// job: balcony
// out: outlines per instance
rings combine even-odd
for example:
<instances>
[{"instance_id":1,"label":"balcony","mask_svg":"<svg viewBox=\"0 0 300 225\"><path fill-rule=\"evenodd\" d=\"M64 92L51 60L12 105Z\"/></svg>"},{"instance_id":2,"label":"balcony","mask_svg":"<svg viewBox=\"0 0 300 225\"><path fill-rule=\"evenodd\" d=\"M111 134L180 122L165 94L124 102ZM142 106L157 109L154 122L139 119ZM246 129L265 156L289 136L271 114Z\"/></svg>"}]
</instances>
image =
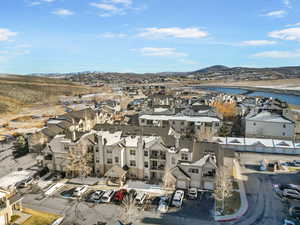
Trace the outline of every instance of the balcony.
<instances>
[{"instance_id":1,"label":"balcony","mask_svg":"<svg viewBox=\"0 0 300 225\"><path fill-rule=\"evenodd\" d=\"M156 170L163 171L165 169L165 165L161 165L155 166L153 164L150 168L150 170Z\"/></svg>"},{"instance_id":2,"label":"balcony","mask_svg":"<svg viewBox=\"0 0 300 225\"><path fill-rule=\"evenodd\" d=\"M7 206L5 201L1 200L0 201L0 210L5 209Z\"/></svg>"},{"instance_id":3,"label":"balcony","mask_svg":"<svg viewBox=\"0 0 300 225\"><path fill-rule=\"evenodd\" d=\"M159 159L159 155L155 154L150 154L150 159Z\"/></svg>"}]
</instances>

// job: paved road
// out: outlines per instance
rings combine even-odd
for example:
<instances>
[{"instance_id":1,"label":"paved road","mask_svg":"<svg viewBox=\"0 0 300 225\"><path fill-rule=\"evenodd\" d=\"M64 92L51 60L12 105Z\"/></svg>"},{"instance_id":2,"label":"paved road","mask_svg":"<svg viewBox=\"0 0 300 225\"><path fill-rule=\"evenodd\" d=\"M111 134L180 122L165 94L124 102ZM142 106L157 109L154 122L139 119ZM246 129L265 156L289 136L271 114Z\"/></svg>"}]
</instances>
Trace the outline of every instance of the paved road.
<instances>
[{"instance_id":1,"label":"paved road","mask_svg":"<svg viewBox=\"0 0 300 225\"><path fill-rule=\"evenodd\" d=\"M281 225L284 218L287 212L287 205L281 201L281 199L274 193L272 185L275 184L287 184L289 183L300 184L300 173L292 174L279 174L267 172L263 172L257 171L255 166L259 160L266 158L270 160L274 160L280 158L280 156L282 160L293 160L300 157L271 155L251 154L247 153L245 154L241 154L240 160L241 164L242 172L244 176L247 198L248 198L249 208L246 214L242 218L237 221L231 222L225 224L244 225Z\"/></svg>"}]
</instances>

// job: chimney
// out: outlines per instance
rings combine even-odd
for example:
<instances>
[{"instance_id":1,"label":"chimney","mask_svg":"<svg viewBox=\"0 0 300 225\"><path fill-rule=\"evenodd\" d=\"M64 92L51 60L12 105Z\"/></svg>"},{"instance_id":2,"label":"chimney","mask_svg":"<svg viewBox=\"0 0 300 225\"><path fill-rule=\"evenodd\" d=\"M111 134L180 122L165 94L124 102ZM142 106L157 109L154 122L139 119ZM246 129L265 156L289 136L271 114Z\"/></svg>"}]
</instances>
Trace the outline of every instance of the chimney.
<instances>
[{"instance_id":1,"label":"chimney","mask_svg":"<svg viewBox=\"0 0 300 225\"><path fill-rule=\"evenodd\" d=\"M72 132L72 141L76 141L76 131L74 129Z\"/></svg>"},{"instance_id":2,"label":"chimney","mask_svg":"<svg viewBox=\"0 0 300 225\"><path fill-rule=\"evenodd\" d=\"M179 148L180 142L180 137L176 136L175 139L176 137L175 147L176 149Z\"/></svg>"}]
</instances>

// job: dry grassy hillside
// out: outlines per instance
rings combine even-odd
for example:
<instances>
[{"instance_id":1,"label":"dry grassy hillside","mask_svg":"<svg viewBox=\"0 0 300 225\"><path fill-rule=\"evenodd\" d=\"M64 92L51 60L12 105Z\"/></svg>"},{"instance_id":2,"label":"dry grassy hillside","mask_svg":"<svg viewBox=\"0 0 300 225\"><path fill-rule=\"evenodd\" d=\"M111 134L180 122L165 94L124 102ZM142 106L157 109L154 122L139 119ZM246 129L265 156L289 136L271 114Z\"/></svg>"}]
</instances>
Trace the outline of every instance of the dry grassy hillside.
<instances>
[{"instance_id":1,"label":"dry grassy hillside","mask_svg":"<svg viewBox=\"0 0 300 225\"><path fill-rule=\"evenodd\" d=\"M29 76L9 75L0 75L0 114L11 112L18 112L22 107L36 104L51 103L56 103L58 100L58 96L63 95L73 95L86 93L90 92L90 88L83 86L78 85L67 81L55 79L38 77Z\"/></svg>"}]
</instances>

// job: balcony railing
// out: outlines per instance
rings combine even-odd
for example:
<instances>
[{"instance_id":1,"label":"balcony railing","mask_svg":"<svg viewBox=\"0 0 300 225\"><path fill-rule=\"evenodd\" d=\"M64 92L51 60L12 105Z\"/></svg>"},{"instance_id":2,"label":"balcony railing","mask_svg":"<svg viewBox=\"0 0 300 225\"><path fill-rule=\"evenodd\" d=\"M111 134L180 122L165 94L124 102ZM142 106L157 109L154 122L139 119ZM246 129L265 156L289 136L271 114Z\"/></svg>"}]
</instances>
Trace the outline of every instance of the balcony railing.
<instances>
[{"instance_id":1,"label":"balcony railing","mask_svg":"<svg viewBox=\"0 0 300 225\"><path fill-rule=\"evenodd\" d=\"M150 157L150 159L158 159L159 157L159 155L151 154Z\"/></svg>"},{"instance_id":2,"label":"balcony railing","mask_svg":"<svg viewBox=\"0 0 300 225\"><path fill-rule=\"evenodd\" d=\"M153 170L164 170L165 168L165 166L164 165L161 165L157 166L151 166L150 169Z\"/></svg>"},{"instance_id":3,"label":"balcony railing","mask_svg":"<svg viewBox=\"0 0 300 225\"><path fill-rule=\"evenodd\" d=\"M7 206L5 201L0 201L0 210L7 208L5 207Z\"/></svg>"}]
</instances>

